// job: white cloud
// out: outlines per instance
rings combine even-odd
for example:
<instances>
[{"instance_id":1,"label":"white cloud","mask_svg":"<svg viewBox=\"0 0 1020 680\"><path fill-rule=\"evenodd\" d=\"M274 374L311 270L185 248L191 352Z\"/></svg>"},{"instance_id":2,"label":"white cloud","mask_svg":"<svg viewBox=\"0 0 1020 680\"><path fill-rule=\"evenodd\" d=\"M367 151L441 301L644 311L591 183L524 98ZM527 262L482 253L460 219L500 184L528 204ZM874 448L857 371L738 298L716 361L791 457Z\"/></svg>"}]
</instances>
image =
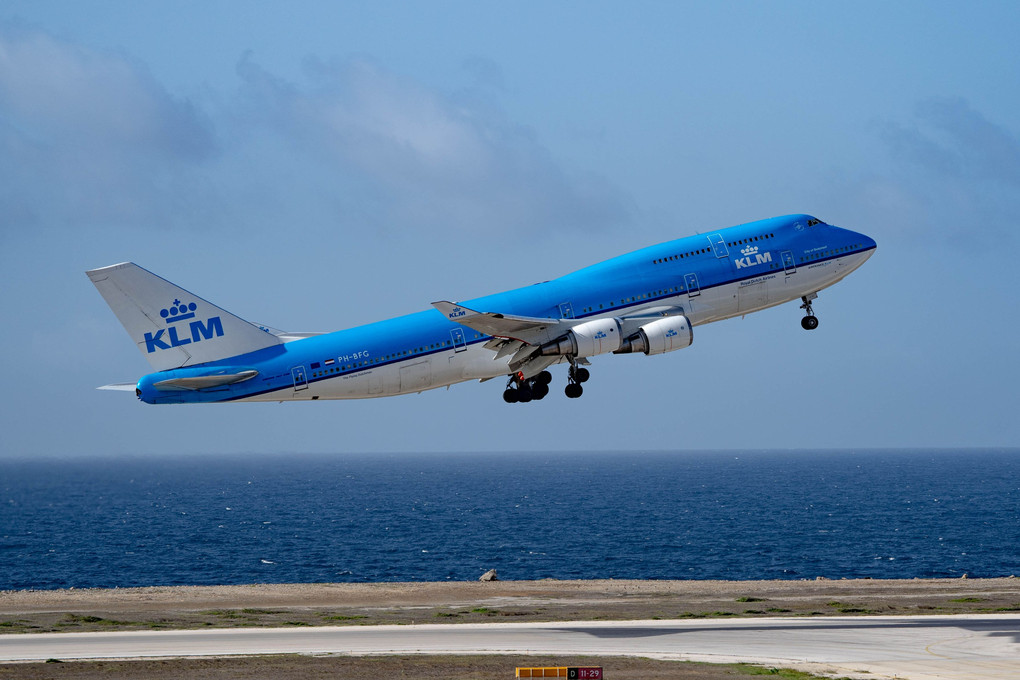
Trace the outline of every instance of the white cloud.
<instances>
[{"instance_id":1,"label":"white cloud","mask_svg":"<svg viewBox=\"0 0 1020 680\"><path fill-rule=\"evenodd\" d=\"M44 224L148 221L174 207L175 188L188 181L184 175L213 154L215 147L211 123L189 102L170 95L141 65L119 54L95 51L55 38L41 31L0 29L0 212L15 216L19 224Z\"/></svg>"},{"instance_id":2,"label":"white cloud","mask_svg":"<svg viewBox=\"0 0 1020 680\"><path fill-rule=\"evenodd\" d=\"M892 121L882 124L880 136L896 164L889 177L877 178L873 182L886 185L881 195L894 196L901 213L907 212L915 234L920 237L942 236L956 247L977 248L1000 239L1014 237L1009 227L1020 208L1020 141L1008 129L989 120L962 98L932 98L916 104L913 119L906 123Z\"/></svg>"},{"instance_id":3,"label":"white cloud","mask_svg":"<svg viewBox=\"0 0 1020 680\"><path fill-rule=\"evenodd\" d=\"M921 102L915 107L915 124L909 127L891 123L886 129L885 138L896 155L939 176L970 179L1016 185L1020 184L1020 142L1008 130L990 121L961 98L936 98Z\"/></svg>"},{"instance_id":4,"label":"white cloud","mask_svg":"<svg viewBox=\"0 0 1020 680\"><path fill-rule=\"evenodd\" d=\"M122 54L91 49L37 30L0 28L0 223L4 237L21 228L196 225L215 228L243 224L317 223L335 225L344 233L375 229L397 234L449 232L485 236L515 244L549 230L587 231L625 224L634 211L628 196L601 177L568 170L539 140L533 130L511 120L495 100L502 79L497 65L480 59L465 63L466 88L448 93L394 73L368 58L328 61L309 57L297 83L278 77L245 56L238 65L239 87L235 97L212 91L199 104L170 92L137 61Z\"/></svg>"},{"instance_id":5,"label":"white cloud","mask_svg":"<svg viewBox=\"0 0 1020 680\"><path fill-rule=\"evenodd\" d=\"M342 176L355 176L367 184L381 222L416 227L479 231L508 236L550 229L600 229L626 222L632 211L629 199L601 177L567 172L527 127L513 123L477 86L448 94L394 74L368 59L328 62L311 59L305 65L306 82L294 84L283 81L245 57L237 69L242 81L240 118L259 121L306 150L311 150Z\"/></svg>"}]
</instances>

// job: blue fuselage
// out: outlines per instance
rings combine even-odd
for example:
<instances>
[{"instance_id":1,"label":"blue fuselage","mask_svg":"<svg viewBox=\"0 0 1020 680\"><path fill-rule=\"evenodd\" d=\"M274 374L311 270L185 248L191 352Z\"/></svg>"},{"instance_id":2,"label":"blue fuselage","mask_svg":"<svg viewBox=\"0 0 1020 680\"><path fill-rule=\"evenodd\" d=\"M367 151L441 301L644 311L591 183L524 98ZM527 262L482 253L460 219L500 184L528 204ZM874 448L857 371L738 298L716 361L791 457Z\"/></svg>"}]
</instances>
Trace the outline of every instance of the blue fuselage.
<instances>
[{"instance_id":1,"label":"blue fuselage","mask_svg":"<svg viewBox=\"0 0 1020 680\"><path fill-rule=\"evenodd\" d=\"M622 255L543 283L461 302L465 307L486 312L553 319L632 318L678 310L695 326L748 313L812 295L835 283L862 264L875 250L876 242L863 234L825 224L807 215L792 215L764 220L667 242ZM147 403L183 403L249 400L270 401L375 397L415 392L473 379L485 379L508 374L507 360L485 346L493 337L460 324L433 309L353 328L299 339L231 358L147 375L137 383L139 397ZM154 388L153 383L207 373L213 367L234 373L257 370L257 377L222 387L189 391L167 391Z\"/></svg>"}]
</instances>

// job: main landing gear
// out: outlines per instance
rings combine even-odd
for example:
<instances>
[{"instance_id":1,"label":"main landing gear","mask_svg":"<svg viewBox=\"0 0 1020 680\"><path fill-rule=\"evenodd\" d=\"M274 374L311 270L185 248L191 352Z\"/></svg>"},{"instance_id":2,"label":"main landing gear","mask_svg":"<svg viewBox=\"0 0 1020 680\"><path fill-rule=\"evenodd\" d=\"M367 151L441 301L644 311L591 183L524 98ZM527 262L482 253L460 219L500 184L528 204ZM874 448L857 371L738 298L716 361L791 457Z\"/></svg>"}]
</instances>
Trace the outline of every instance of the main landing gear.
<instances>
[{"instance_id":1,"label":"main landing gear","mask_svg":"<svg viewBox=\"0 0 1020 680\"><path fill-rule=\"evenodd\" d=\"M550 371L543 371L529 379L524 379L520 373L515 374L510 376L502 398L508 403L527 403L534 400L540 400L549 394L552 377ZM571 359L571 363L568 373L568 383L565 389L565 393L568 398L574 399L580 397L583 392L582 384L590 378L590 373L586 368L578 366L576 362Z\"/></svg>"},{"instance_id":2,"label":"main landing gear","mask_svg":"<svg viewBox=\"0 0 1020 680\"><path fill-rule=\"evenodd\" d=\"M525 403L535 400L542 400L549 392L549 385L553 376L547 371L543 371L532 378L525 380L520 373L512 375L503 394L504 401L508 403Z\"/></svg>"},{"instance_id":3,"label":"main landing gear","mask_svg":"<svg viewBox=\"0 0 1020 680\"><path fill-rule=\"evenodd\" d=\"M814 315L811 301L818 297L817 293L813 293L801 297L803 304L799 307L805 310L806 315L802 318L801 323L802 328L806 330L813 330L817 327L819 323L818 319Z\"/></svg>"},{"instance_id":4,"label":"main landing gear","mask_svg":"<svg viewBox=\"0 0 1020 680\"><path fill-rule=\"evenodd\" d=\"M587 381L590 377L589 371L583 367L578 367L575 361L570 356L570 367L568 371L568 384L565 388L565 393L568 398L574 399L580 397L583 393L583 388L581 384Z\"/></svg>"}]
</instances>

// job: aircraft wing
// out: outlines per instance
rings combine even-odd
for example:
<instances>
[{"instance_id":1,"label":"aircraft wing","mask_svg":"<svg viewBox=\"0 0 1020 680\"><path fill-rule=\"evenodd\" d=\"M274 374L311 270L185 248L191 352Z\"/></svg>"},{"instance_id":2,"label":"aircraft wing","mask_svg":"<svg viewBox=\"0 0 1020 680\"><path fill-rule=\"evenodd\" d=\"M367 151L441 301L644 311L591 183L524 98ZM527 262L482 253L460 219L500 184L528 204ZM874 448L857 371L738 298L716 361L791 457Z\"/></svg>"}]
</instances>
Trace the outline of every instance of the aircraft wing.
<instances>
[{"instance_id":1,"label":"aircraft wing","mask_svg":"<svg viewBox=\"0 0 1020 680\"><path fill-rule=\"evenodd\" d=\"M450 320L493 337L485 344L486 348L494 352L496 361L511 354L508 365L512 372L522 372L526 377L535 374L549 366L562 360L561 356L541 355L541 346L565 335L571 329L589 321L584 319L527 317L491 312L482 312L447 301L432 302L434 307ZM658 318L683 314L681 307L667 305L643 310L639 316L626 315L617 321L621 323L621 332L633 332L638 326ZM577 356L575 363L588 364L587 358Z\"/></svg>"},{"instance_id":2,"label":"aircraft wing","mask_svg":"<svg viewBox=\"0 0 1020 680\"><path fill-rule=\"evenodd\" d=\"M576 322L571 319L556 319L518 316L499 313L481 312L447 301L432 302L432 305L450 320L488 335L522 342L529 345L540 344L565 331Z\"/></svg>"},{"instance_id":3,"label":"aircraft wing","mask_svg":"<svg viewBox=\"0 0 1020 680\"><path fill-rule=\"evenodd\" d=\"M447 301L432 302L432 305L450 320L488 335L509 341L515 341L524 345L539 345L561 336L573 327L586 323L588 319L526 317L492 312L481 312ZM651 319L683 314L683 307L665 305L644 310L640 315L625 315L621 318L625 321L644 323ZM503 355L509 354L509 343L491 341L487 346ZM519 344L514 349L521 349Z\"/></svg>"},{"instance_id":4,"label":"aircraft wing","mask_svg":"<svg viewBox=\"0 0 1020 680\"><path fill-rule=\"evenodd\" d=\"M573 326L584 322L578 320L562 318L558 319L520 316L489 312L480 312L448 301L432 302L434 307L450 320L493 337L485 346L495 352L495 360L511 355L508 365L511 371L522 373L529 378L562 359L557 356L542 356L537 354L542 344L562 335ZM577 363L588 363L586 359L580 358Z\"/></svg>"}]
</instances>

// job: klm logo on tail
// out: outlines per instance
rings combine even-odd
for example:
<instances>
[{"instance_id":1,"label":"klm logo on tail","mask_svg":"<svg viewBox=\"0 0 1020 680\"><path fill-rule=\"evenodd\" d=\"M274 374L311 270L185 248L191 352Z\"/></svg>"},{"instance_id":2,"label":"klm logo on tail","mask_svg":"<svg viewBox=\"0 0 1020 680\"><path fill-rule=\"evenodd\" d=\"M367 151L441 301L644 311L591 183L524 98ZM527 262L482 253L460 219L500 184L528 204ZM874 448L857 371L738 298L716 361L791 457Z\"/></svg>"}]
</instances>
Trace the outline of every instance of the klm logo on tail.
<instances>
[{"instance_id":1,"label":"klm logo on tail","mask_svg":"<svg viewBox=\"0 0 1020 680\"><path fill-rule=\"evenodd\" d=\"M170 325L196 317L197 304L193 302L189 303L183 303L176 298L170 307L160 310L160 315L165 320L169 327L165 329L160 329L154 334L147 332L143 334L147 353L178 347L214 337L222 337L224 333L221 318L217 316L208 318L205 322L198 320L192 321L187 325L184 338L179 335L182 326Z\"/></svg>"},{"instance_id":2,"label":"klm logo on tail","mask_svg":"<svg viewBox=\"0 0 1020 680\"><path fill-rule=\"evenodd\" d=\"M744 257L735 259L736 268L739 269L758 265L772 261L771 252L759 253L757 246L749 246L744 248L740 252Z\"/></svg>"}]
</instances>

